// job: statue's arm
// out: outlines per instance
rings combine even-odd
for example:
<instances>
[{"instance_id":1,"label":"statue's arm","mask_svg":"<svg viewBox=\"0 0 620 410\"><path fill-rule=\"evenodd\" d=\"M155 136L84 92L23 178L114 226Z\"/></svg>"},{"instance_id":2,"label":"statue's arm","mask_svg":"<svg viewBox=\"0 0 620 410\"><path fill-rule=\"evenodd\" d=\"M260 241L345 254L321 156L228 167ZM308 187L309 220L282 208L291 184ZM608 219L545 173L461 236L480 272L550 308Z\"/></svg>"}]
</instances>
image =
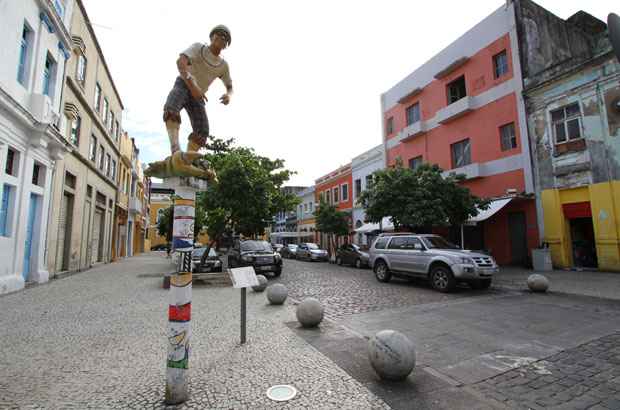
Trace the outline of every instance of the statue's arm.
<instances>
[{"instance_id":1,"label":"statue's arm","mask_svg":"<svg viewBox=\"0 0 620 410\"><path fill-rule=\"evenodd\" d=\"M177 66L180 76L183 80L190 91L190 92L195 99L200 99L205 98L203 94L196 84L193 78L189 72L188 68L191 64L190 60L185 54L181 54L177 61Z\"/></svg>"}]
</instances>

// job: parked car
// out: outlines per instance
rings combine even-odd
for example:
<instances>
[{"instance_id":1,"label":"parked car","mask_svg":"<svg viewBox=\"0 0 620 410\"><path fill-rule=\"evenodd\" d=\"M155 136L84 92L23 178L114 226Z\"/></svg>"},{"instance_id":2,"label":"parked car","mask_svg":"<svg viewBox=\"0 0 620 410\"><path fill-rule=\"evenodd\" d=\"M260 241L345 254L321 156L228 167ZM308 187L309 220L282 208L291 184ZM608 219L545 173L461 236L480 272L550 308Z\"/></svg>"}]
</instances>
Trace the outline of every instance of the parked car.
<instances>
[{"instance_id":1,"label":"parked car","mask_svg":"<svg viewBox=\"0 0 620 410\"><path fill-rule=\"evenodd\" d=\"M320 249L318 245L314 243L302 243L298 245L296 252L296 258L302 260L300 259L305 259L311 261L321 261L319 260L327 261L329 258L327 250Z\"/></svg>"},{"instance_id":2,"label":"parked car","mask_svg":"<svg viewBox=\"0 0 620 410\"><path fill-rule=\"evenodd\" d=\"M211 272L222 272L222 262L218 256L214 248L210 248L208 256L201 266L200 263L202 257L206 251L207 247L197 248L192 251L192 272L200 273Z\"/></svg>"},{"instance_id":3,"label":"parked car","mask_svg":"<svg viewBox=\"0 0 620 410\"><path fill-rule=\"evenodd\" d=\"M280 253L281 253L282 257L284 258L295 259L298 246L299 245L293 244L289 244L285 246L284 246Z\"/></svg>"},{"instance_id":4,"label":"parked car","mask_svg":"<svg viewBox=\"0 0 620 410\"><path fill-rule=\"evenodd\" d=\"M347 264L348 265L353 265L359 269L368 266L369 256L367 252L361 250L359 246L355 244L344 244L337 250L336 259L336 263L339 265Z\"/></svg>"},{"instance_id":5,"label":"parked car","mask_svg":"<svg viewBox=\"0 0 620 410\"><path fill-rule=\"evenodd\" d=\"M280 254L274 251L268 242L260 240L246 240L242 241L236 241L229 255L229 263L232 268L248 266L253 266L256 273L262 273L271 272L276 277L280 276L282 271L282 258Z\"/></svg>"},{"instance_id":6,"label":"parked car","mask_svg":"<svg viewBox=\"0 0 620 410\"><path fill-rule=\"evenodd\" d=\"M437 235L400 234L384 234L379 236L372 245L369 253L370 257L369 261L377 279L382 282L388 282L392 276L407 277L420 277L428 279L434 289L443 292L453 291L459 282L466 282L474 289L486 289L491 285L493 276L499 269L493 258L489 255L463 250Z\"/></svg>"},{"instance_id":7,"label":"parked car","mask_svg":"<svg viewBox=\"0 0 620 410\"><path fill-rule=\"evenodd\" d=\"M282 249L286 246L282 244L272 244L272 247L274 251L280 254L282 253Z\"/></svg>"},{"instance_id":8,"label":"parked car","mask_svg":"<svg viewBox=\"0 0 620 410\"><path fill-rule=\"evenodd\" d=\"M163 243L164 244L159 244L151 246L151 251L165 251L170 245L171 244L167 244Z\"/></svg>"}]
</instances>

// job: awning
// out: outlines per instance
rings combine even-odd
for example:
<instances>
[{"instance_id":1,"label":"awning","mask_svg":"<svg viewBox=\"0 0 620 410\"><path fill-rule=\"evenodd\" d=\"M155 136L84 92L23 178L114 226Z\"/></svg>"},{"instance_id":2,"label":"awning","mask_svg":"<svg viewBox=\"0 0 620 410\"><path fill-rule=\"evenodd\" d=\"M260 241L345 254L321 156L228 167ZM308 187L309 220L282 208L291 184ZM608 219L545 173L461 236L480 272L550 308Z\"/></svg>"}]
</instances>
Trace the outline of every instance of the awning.
<instances>
[{"instance_id":1,"label":"awning","mask_svg":"<svg viewBox=\"0 0 620 410\"><path fill-rule=\"evenodd\" d=\"M490 202L488 209L484 210L480 210L477 216L471 218L466 222L471 223L481 222L491 217L499 211L510 202L514 198L506 198L502 199L495 200Z\"/></svg>"},{"instance_id":2,"label":"awning","mask_svg":"<svg viewBox=\"0 0 620 410\"><path fill-rule=\"evenodd\" d=\"M357 233L367 233L375 231L381 231L380 223L367 223L354 230ZM384 231L393 231L394 227L389 217L383 217L381 225Z\"/></svg>"}]
</instances>

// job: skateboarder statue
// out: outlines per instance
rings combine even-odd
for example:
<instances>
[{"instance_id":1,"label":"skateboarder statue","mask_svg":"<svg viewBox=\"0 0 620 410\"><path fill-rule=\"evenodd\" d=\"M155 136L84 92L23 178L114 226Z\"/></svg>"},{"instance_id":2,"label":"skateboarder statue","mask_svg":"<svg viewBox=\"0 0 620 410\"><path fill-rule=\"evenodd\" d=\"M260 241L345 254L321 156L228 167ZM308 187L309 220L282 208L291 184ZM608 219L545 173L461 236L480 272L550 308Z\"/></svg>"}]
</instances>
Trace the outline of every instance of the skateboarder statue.
<instances>
[{"instance_id":1,"label":"skateboarder statue","mask_svg":"<svg viewBox=\"0 0 620 410\"><path fill-rule=\"evenodd\" d=\"M206 145L209 134L209 125L205 105L207 89L216 78L220 78L226 87L226 93L220 97L220 102L225 105L229 104L233 92L228 63L220 55L222 50L231 44L231 35L229 29L223 25L218 25L211 30L210 37L210 45L195 43L181 53L177 61L177 66L179 74L166 100L163 116L171 146L171 156L162 161L152 163L147 171L147 175L163 178L173 176L190 176L207 179L213 179L215 175L197 152ZM187 153L183 153L180 149L179 140L179 133L181 121L180 112L183 108L188 113L192 128L192 133L188 136Z\"/></svg>"}]
</instances>

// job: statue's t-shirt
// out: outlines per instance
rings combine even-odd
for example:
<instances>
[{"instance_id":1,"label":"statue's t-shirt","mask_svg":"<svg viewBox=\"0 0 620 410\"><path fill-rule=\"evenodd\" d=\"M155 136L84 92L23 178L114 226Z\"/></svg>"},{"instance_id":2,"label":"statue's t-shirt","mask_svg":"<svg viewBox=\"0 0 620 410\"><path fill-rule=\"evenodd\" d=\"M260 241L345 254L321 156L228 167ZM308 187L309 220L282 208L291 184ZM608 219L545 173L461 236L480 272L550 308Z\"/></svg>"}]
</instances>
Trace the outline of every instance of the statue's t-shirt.
<instances>
[{"instance_id":1,"label":"statue's t-shirt","mask_svg":"<svg viewBox=\"0 0 620 410\"><path fill-rule=\"evenodd\" d=\"M188 57L190 61L189 71L195 79L198 86L202 93L206 93L209 86L216 78L220 78L227 88L232 87L232 81L230 76L229 67L226 61L222 58L213 54L210 50L208 46L200 43L195 43L186 50L181 53Z\"/></svg>"}]
</instances>

